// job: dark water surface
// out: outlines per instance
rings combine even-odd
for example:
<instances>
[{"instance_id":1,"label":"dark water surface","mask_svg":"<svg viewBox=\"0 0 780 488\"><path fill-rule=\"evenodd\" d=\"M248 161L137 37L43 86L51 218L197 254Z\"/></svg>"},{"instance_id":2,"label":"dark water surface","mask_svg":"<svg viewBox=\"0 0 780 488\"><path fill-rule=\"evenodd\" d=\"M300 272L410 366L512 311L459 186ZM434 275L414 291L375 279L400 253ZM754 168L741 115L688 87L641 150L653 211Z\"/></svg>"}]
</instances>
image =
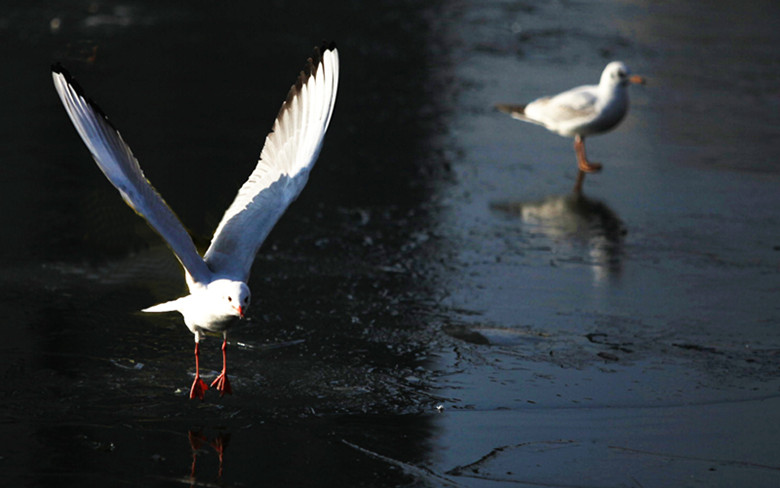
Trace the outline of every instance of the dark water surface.
<instances>
[{"instance_id":1,"label":"dark water surface","mask_svg":"<svg viewBox=\"0 0 780 488\"><path fill-rule=\"evenodd\" d=\"M0 48L6 72L0 92L4 250L0 256L3 326L0 473L3 486L548 486L558 487L777 486L780 482L780 166L779 7L769 1L659 4L652 2L265 2L252 7L216 2L81 2L63 7L32 1L0 13ZM60 60L117 124L151 180L204 249L226 206L253 167L283 97L313 47L325 38L337 40L342 64L339 98L326 143L308 185L263 246L253 269L251 316L231 333L228 360L235 395L221 399L211 390L203 403L186 399L193 369L191 335L177 315L143 315L137 310L184 293L180 266L160 240L123 202L91 161L51 87L48 65ZM619 58L650 80L646 87L631 87L632 111L616 132L588 140L589 155L605 165L603 173L587 177L583 197L570 195L576 170L570 141L493 111L494 102L520 102L596 80L606 63ZM207 379L221 367L218 337L201 346Z\"/></svg>"}]
</instances>

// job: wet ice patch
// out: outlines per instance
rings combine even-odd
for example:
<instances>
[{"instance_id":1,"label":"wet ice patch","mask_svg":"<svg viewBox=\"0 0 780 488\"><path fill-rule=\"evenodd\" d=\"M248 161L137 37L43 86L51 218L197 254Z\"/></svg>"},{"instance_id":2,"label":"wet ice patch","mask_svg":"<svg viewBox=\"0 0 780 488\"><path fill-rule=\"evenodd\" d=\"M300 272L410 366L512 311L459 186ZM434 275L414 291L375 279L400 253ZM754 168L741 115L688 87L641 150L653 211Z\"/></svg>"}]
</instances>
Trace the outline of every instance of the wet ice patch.
<instances>
[{"instance_id":1,"label":"wet ice patch","mask_svg":"<svg viewBox=\"0 0 780 488\"><path fill-rule=\"evenodd\" d=\"M460 340L474 344L489 345L511 346L523 344L538 343L546 340L547 335L538 331L521 328L506 327L482 325L459 325L452 324L444 326L442 330L450 336Z\"/></svg>"}]
</instances>

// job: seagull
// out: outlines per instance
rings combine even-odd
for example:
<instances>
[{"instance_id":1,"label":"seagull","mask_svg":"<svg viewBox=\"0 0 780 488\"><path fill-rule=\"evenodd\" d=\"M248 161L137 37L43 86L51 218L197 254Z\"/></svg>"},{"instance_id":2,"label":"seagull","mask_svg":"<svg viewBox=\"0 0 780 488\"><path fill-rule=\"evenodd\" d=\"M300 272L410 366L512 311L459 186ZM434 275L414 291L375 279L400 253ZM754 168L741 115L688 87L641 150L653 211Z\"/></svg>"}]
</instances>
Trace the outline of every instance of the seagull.
<instances>
[{"instance_id":1,"label":"seagull","mask_svg":"<svg viewBox=\"0 0 780 488\"><path fill-rule=\"evenodd\" d=\"M573 137L579 172L575 191L579 192L586 173L598 172L603 168L601 164L587 161L585 150L585 137L606 132L614 128L624 117L628 111L629 101L627 88L629 84L645 84L645 77L631 74L624 62L614 61L607 65L603 71L598 85L586 85L577 87L553 96L542 97L524 105L497 104L496 109L509 114L516 119L541 125L549 130L565 137Z\"/></svg>"},{"instance_id":2,"label":"seagull","mask_svg":"<svg viewBox=\"0 0 780 488\"><path fill-rule=\"evenodd\" d=\"M69 117L98 166L129 206L145 219L167 243L183 267L189 295L143 309L144 312L180 312L195 341L195 375L189 397L203 399L208 387L199 375L199 342L206 331L222 333L222 371L210 386L224 395L233 393L226 372L227 329L237 320L244 318L252 296L247 284L255 254L275 224L290 204L300 193L318 156L334 109L339 75L339 59L335 43L329 43L315 49L281 106L271 132L267 135L257 165L218 224L209 247L203 256L198 253L192 239L174 213L145 177L136 158L118 131L94 102L84 96L84 92L63 67L57 64L52 67L53 83Z\"/></svg>"}]
</instances>

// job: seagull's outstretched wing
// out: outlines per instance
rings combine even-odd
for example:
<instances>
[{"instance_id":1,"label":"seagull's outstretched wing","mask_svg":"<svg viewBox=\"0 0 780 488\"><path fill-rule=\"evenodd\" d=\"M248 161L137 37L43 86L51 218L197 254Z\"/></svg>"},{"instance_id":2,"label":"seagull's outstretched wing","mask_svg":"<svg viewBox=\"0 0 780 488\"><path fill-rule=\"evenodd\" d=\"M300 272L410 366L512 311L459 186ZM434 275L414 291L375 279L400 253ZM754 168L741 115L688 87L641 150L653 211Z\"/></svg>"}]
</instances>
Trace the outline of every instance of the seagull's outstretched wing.
<instances>
[{"instance_id":1,"label":"seagull's outstretched wing","mask_svg":"<svg viewBox=\"0 0 780 488\"><path fill-rule=\"evenodd\" d=\"M85 97L82 90L72 79L68 72L58 64L51 68L55 88L73 124L99 167L112 184L116 187L127 204L147 220L152 227L164 238L191 277L197 282L204 283L211 281L212 273L198 253L191 238L173 212L144 176L138 162L125 142L101 110L90 100Z\"/></svg>"},{"instance_id":2,"label":"seagull's outstretched wing","mask_svg":"<svg viewBox=\"0 0 780 488\"><path fill-rule=\"evenodd\" d=\"M205 255L205 259L210 269L219 277L228 277L246 282L257 251L275 224L289 205L298 195L306 183L308 175L318 156L333 110L337 91L339 72L339 61L336 47L332 44L316 49L307 66L291 89L277 116L272 132L268 134L257 165L249 178L240 189L234 201L227 210L216 230L210 246Z\"/></svg>"}]
</instances>

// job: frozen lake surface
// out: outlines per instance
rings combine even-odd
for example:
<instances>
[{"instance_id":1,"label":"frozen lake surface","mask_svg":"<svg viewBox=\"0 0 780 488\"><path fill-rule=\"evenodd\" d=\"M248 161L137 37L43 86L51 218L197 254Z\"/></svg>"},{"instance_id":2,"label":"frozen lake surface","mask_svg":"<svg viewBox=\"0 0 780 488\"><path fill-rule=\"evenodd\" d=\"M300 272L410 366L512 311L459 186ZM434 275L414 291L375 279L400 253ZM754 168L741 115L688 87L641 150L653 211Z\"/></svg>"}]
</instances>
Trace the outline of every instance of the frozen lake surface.
<instances>
[{"instance_id":1,"label":"frozen lake surface","mask_svg":"<svg viewBox=\"0 0 780 488\"><path fill-rule=\"evenodd\" d=\"M3 343L0 469L6 486L371 486L558 487L779 486L780 479L780 95L779 6L773 2L660 3L635 1L563 2L273 2L251 7L217 4L182 7L145 1L105 1L55 8L36 1L0 14L0 45L7 73L2 92L2 276ZM226 206L253 167L280 103L312 48L324 38L337 41L343 66L339 97L325 146L306 188L260 250L250 281L254 302L247 321L234 328L228 350L234 395L221 399L211 390L203 403L186 399L192 372L192 336L177 315L146 316L137 310L179 295L185 287L178 264L153 231L128 209L92 162L55 95L47 67L60 60L113 120L151 180L204 249ZM581 84L596 83L605 64L619 58L649 82L632 88L630 114L613 133L588 139L589 157L604 164L603 173L587 176L582 197L571 194L577 170L571 141L495 111L496 102L522 103ZM201 363L209 379L221 367L218 337L202 343Z\"/></svg>"}]
</instances>

